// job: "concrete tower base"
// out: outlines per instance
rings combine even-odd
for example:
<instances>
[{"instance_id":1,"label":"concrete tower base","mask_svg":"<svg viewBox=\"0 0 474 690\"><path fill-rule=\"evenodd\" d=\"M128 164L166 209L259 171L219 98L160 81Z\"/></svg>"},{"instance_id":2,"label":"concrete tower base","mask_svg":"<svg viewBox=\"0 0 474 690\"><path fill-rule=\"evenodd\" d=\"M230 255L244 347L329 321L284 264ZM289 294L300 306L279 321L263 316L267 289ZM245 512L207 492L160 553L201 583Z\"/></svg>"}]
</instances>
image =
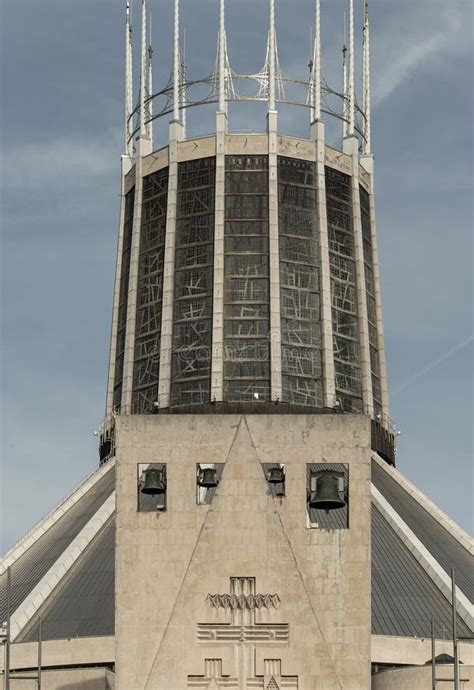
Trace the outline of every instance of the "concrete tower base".
<instances>
[{"instance_id":1,"label":"concrete tower base","mask_svg":"<svg viewBox=\"0 0 474 690\"><path fill-rule=\"evenodd\" d=\"M354 415L261 415L187 415L125 416L117 418L116 649L116 690L185 690L189 688L291 688L301 690L365 690L370 687L370 419ZM348 528L322 529L311 522L307 509L308 467L316 463L345 464L348 493ZM166 511L140 512L136 484L144 465L166 463ZM215 465L222 463L220 483L209 503L197 504L196 463ZM285 464L285 497L276 497L267 479L265 463Z\"/></svg>"}]
</instances>

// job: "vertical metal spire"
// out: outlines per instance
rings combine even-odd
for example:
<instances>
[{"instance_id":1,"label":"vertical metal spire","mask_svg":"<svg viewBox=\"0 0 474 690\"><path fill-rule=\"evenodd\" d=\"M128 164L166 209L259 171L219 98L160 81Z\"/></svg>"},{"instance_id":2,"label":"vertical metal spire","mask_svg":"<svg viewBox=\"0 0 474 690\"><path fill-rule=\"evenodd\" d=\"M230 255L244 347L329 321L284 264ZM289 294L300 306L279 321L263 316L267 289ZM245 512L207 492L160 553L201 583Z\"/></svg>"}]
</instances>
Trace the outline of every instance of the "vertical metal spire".
<instances>
[{"instance_id":1,"label":"vertical metal spire","mask_svg":"<svg viewBox=\"0 0 474 690\"><path fill-rule=\"evenodd\" d=\"M225 0L220 0L219 29L219 111L224 112L226 108L225 77Z\"/></svg>"},{"instance_id":2,"label":"vertical metal spire","mask_svg":"<svg viewBox=\"0 0 474 690\"><path fill-rule=\"evenodd\" d=\"M180 82L181 100L181 105L182 109L181 114L182 119L183 135L183 139L187 138L186 137L187 121L187 112L186 105L187 101L186 84L186 30L184 29L183 56L180 73L181 83Z\"/></svg>"},{"instance_id":3,"label":"vertical metal spire","mask_svg":"<svg viewBox=\"0 0 474 690\"><path fill-rule=\"evenodd\" d=\"M129 141L131 127L130 120L133 110L133 82L132 59L132 33L130 0L126 0L126 15L125 38L125 105L124 140L124 153L127 154L130 152L131 145Z\"/></svg>"},{"instance_id":4,"label":"vertical metal spire","mask_svg":"<svg viewBox=\"0 0 474 690\"><path fill-rule=\"evenodd\" d=\"M269 38L269 56L268 77L269 81L268 100L268 111L275 111L275 35L275 0L269 0L270 19Z\"/></svg>"},{"instance_id":5,"label":"vertical metal spire","mask_svg":"<svg viewBox=\"0 0 474 690\"><path fill-rule=\"evenodd\" d=\"M147 85L147 31L146 27L147 17L147 0L142 0L141 13L141 57L140 80L140 138L146 137L146 129L145 120L146 116L145 109Z\"/></svg>"},{"instance_id":6,"label":"vertical metal spire","mask_svg":"<svg viewBox=\"0 0 474 690\"><path fill-rule=\"evenodd\" d=\"M353 0L349 0L349 63L348 86L349 108L349 117L348 136L354 136L355 130L355 82L354 37L354 11Z\"/></svg>"},{"instance_id":7,"label":"vertical metal spire","mask_svg":"<svg viewBox=\"0 0 474 690\"><path fill-rule=\"evenodd\" d=\"M180 92L180 68L179 45L179 27L180 13L179 0L175 0L174 7L174 36L173 59L173 118L177 123L179 120Z\"/></svg>"},{"instance_id":8,"label":"vertical metal spire","mask_svg":"<svg viewBox=\"0 0 474 690\"><path fill-rule=\"evenodd\" d=\"M343 139L347 136L348 128L347 117L348 119L348 91L347 68L347 47L346 42L347 38L346 27L346 13L344 12L343 46L342 50L343 64L342 76L343 86L343 113L342 111L343 119Z\"/></svg>"},{"instance_id":9,"label":"vertical metal spire","mask_svg":"<svg viewBox=\"0 0 474 690\"><path fill-rule=\"evenodd\" d=\"M148 80L147 87L149 100L148 101L148 115L149 119L148 130L148 135L150 139L153 148L153 124L152 120L153 112L153 103L152 99L153 91L153 84L152 61L153 52L152 43L152 16L150 12L149 32L148 55Z\"/></svg>"},{"instance_id":10,"label":"vertical metal spire","mask_svg":"<svg viewBox=\"0 0 474 690\"><path fill-rule=\"evenodd\" d=\"M321 116L321 29L320 6L320 0L316 0L315 29L315 56L314 63L315 61L314 90L314 120L320 120Z\"/></svg>"},{"instance_id":11,"label":"vertical metal spire","mask_svg":"<svg viewBox=\"0 0 474 690\"><path fill-rule=\"evenodd\" d=\"M371 148L371 118L370 63L370 34L369 23L368 0L365 0L364 38L363 45L363 107L365 119L364 134L364 154L369 155L372 153Z\"/></svg>"}]
</instances>

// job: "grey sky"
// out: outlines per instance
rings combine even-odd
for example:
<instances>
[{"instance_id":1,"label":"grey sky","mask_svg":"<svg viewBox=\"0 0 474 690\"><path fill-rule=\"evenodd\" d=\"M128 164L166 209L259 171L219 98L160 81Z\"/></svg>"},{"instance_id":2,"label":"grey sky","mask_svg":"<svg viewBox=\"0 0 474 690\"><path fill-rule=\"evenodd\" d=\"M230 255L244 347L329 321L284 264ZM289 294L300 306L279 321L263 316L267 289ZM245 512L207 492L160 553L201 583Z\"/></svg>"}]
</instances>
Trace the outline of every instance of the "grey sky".
<instances>
[{"instance_id":1,"label":"grey sky","mask_svg":"<svg viewBox=\"0 0 474 690\"><path fill-rule=\"evenodd\" d=\"M119 200L119 164L122 151L123 0L4 0L0 3L1 45L2 343L2 551L12 544L98 464L94 431L103 414ZM473 435L472 376L473 329L472 306L472 184L473 20L470 0L371 0L372 53L378 232L392 415L401 431L397 467L465 529L471 528ZM265 57L267 0L228 0L227 21L230 61L236 71L258 71ZM306 76L313 9L313 0L276 0L280 62L284 73ZM187 61L190 77L209 74L215 57L217 0L183 0L183 26L187 28ZM324 74L333 87L340 78L340 53L344 2L322 0ZM162 86L170 70L171 0L148 0L153 14L155 84ZM263 130L265 121L261 110L243 106L231 113L231 130ZM282 110L280 130L305 135L306 115ZM190 134L213 130L212 108L190 113ZM164 144L165 128L155 129L155 146ZM363 2L356 0L359 29Z\"/></svg>"}]
</instances>

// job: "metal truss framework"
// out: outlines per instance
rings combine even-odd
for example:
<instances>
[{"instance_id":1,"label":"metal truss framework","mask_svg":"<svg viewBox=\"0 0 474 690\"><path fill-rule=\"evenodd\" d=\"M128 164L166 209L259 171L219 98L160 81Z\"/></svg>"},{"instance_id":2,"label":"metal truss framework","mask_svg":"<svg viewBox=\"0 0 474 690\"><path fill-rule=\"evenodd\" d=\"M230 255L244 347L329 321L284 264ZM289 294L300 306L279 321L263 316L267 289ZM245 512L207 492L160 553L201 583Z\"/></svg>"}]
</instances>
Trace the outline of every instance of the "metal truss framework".
<instances>
[{"instance_id":1,"label":"metal truss framework","mask_svg":"<svg viewBox=\"0 0 474 690\"><path fill-rule=\"evenodd\" d=\"M213 256L215 213L215 156L180 163L178 167L178 189L175 272L172 366L171 405L175 406L204 403L210 400L211 353L212 337Z\"/></svg>"},{"instance_id":2,"label":"metal truss framework","mask_svg":"<svg viewBox=\"0 0 474 690\"><path fill-rule=\"evenodd\" d=\"M268 156L257 155L243 156L227 155L226 160L225 201L225 242L224 273L225 277L224 336L224 400L237 401L257 399L270 400L270 376L269 311L270 299L268 241Z\"/></svg>"},{"instance_id":3,"label":"metal truss framework","mask_svg":"<svg viewBox=\"0 0 474 690\"><path fill-rule=\"evenodd\" d=\"M214 261L224 261L224 303L223 396L227 402L270 400L271 386L268 155L227 155L225 159L224 216L224 256L214 257L216 158L210 157L178 163L178 179L171 387L171 407L178 407L208 403L211 397L212 310ZM278 156L278 178L279 275L281 315L282 402L320 408L323 404L319 233L316 209L316 167L313 162ZM351 177L326 165L325 176L336 394L342 411L363 412ZM168 180L168 167L144 177L138 280L132 408L134 414L153 413L158 395ZM372 384L377 420L382 411L369 196L363 187L359 187ZM122 383L134 190L129 191L125 201L124 236L119 304L114 396L114 409L119 411Z\"/></svg>"},{"instance_id":4,"label":"metal truss framework","mask_svg":"<svg viewBox=\"0 0 474 690\"><path fill-rule=\"evenodd\" d=\"M151 412L158 395L158 384L160 356L164 255L166 228L168 178L168 168L144 177L143 188L143 198L138 277L137 311L132 405L133 413L139 414Z\"/></svg>"},{"instance_id":5,"label":"metal truss framework","mask_svg":"<svg viewBox=\"0 0 474 690\"><path fill-rule=\"evenodd\" d=\"M265 63L260 71L252 74L239 74L230 67L225 41L225 103L236 102L269 102L269 43L267 49ZM184 120L188 109L208 104L219 103L219 81L218 58L212 72L209 76L192 80L186 78L186 65L180 64L180 95L178 108ZM312 112L314 108L311 96L314 85L312 73L307 80L284 75L280 67L277 50L275 47L275 103L304 107ZM166 86L161 90L153 94L146 93L145 104L145 125L148 129L154 121L174 113L174 85L173 74L171 74ZM325 80L321 77L321 112L349 125L349 96L329 87ZM140 106L139 102L129 117L127 128L129 135L128 144L132 142L140 132ZM365 116L363 109L355 102L356 119L354 130L365 143ZM194 99L189 97L190 90L200 86L207 86L209 90L205 97ZM238 86L246 82L254 83L256 90L254 94L239 93ZM305 92L305 98L287 96L288 87L295 87ZM341 105L339 110L334 109L327 101L332 97L337 99Z\"/></svg>"},{"instance_id":6,"label":"metal truss framework","mask_svg":"<svg viewBox=\"0 0 474 690\"><path fill-rule=\"evenodd\" d=\"M282 399L293 403L323 408L322 359L319 271L319 248L316 209L316 164L311 162L283 157L278 158L279 198L280 284L281 298L282 366Z\"/></svg>"},{"instance_id":7,"label":"metal truss framework","mask_svg":"<svg viewBox=\"0 0 474 690\"><path fill-rule=\"evenodd\" d=\"M363 409L360 358L356 279L351 183L351 177L327 166L325 171L326 183L327 215L329 246L333 331L333 344L335 371L336 395L343 411L360 413Z\"/></svg>"}]
</instances>

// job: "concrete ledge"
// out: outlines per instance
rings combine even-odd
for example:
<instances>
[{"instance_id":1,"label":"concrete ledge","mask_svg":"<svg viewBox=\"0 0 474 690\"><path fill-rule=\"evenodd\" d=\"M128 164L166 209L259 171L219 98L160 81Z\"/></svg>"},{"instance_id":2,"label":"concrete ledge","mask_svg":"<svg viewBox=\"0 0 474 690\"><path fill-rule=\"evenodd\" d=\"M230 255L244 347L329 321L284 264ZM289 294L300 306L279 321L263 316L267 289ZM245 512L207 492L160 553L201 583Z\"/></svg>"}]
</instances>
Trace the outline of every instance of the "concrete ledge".
<instances>
[{"instance_id":1,"label":"concrete ledge","mask_svg":"<svg viewBox=\"0 0 474 690\"><path fill-rule=\"evenodd\" d=\"M113 664L115 659L115 636L99 636L97 637L89 637L59 640L44 641L42 647L42 660L44 668L58 666L88 664ZM11 645L11 670L20 669L35 668L37 664L37 643L32 641L27 643L17 643ZM4 670L4 655L0 654L0 670Z\"/></svg>"},{"instance_id":2,"label":"concrete ledge","mask_svg":"<svg viewBox=\"0 0 474 690\"><path fill-rule=\"evenodd\" d=\"M412 690L415 688L418 690L431 690L432 686L432 675L431 665L420 667L413 667L388 670L380 672L372 677L372 690ZM453 686L454 668L451 664L443 665L436 665L436 677L437 681L436 686L437 690L452 690ZM474 666L461 666L460 671L460 687L467 690L473 687L474 680Z\"/></svg>"},{"instance_id":3,"label":"concrete ledge","mask_svg":"<svg viewBox=\"0 0 474 690\"><path fill-rule=\"evenodd\" d=\"M431 639L375 635L371 635L371 657L372 663L382 664L405 665L421 665L425 664L427 660L431 658ZM460 642L459 645L459 654L460 660L465 665L474 664L474 645ZM443 653L452 655L453 651L452 641L448 640L436 640L436 655Z\"/></svg>"}]
</instances>

